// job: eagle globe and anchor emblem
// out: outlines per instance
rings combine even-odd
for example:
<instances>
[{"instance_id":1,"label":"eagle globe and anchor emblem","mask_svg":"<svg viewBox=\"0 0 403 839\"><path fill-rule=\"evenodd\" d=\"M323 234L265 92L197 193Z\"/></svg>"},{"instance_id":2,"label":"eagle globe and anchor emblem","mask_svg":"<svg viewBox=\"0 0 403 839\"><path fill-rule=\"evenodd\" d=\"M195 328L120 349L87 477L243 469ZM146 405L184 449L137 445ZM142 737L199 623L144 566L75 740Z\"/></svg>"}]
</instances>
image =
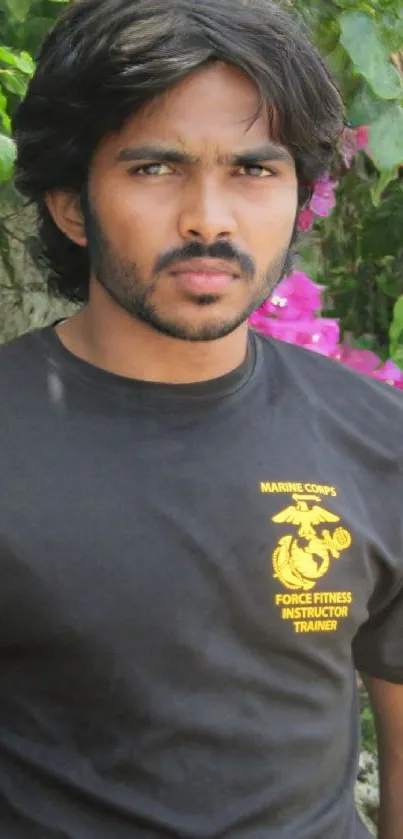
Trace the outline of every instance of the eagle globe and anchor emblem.
<instances>
[{"instance_id":1,"label":"eagle globe and anchor emblem","mask_svg":"<svg viewBox=\"0 0 403 839\"><path fill-rule=\"evenodd\" d=\"M281 537L273 554L273 565L276 578L288 589L307 591L315 587L318 581L328 572L332 559L339 559L342 552L349 548L352 542L351 533L339 525L333 532L326 528L319 534L316 529L322 524L334 524L341 521L339 517L319 506L321 499L315 495L296 495L292 496L295 506L290 506L272 518L275 523L287 523L298 527L298 536L288 535Z\"/></svg>"}]
</instances>

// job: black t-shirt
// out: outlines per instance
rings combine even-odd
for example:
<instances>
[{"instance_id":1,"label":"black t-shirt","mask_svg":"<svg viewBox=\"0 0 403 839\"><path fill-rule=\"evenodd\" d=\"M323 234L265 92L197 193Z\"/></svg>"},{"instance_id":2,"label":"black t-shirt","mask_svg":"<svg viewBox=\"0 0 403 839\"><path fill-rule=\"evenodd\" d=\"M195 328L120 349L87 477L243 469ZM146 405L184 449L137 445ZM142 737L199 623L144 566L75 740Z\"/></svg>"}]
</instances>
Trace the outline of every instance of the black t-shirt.
<instances>
[{"instance_id":1,"label":"black t-shirt","mask_svg":"<svg viewBox=\"0 0 403 839\"><path fill-rule=\"evenodd\" d=\"M208 383L174 386L138 382L114 375L76 358L63 347L52 327L29 334L0 349L1 432L0 437L0 835L12 839L365 839L369 835L354 811L359 725L354 666L378 678L403 683L403 631L402 478L403 394L352 372L320 355L251 335L248 358L239 370Z\"/></svg>"}]
</instances>

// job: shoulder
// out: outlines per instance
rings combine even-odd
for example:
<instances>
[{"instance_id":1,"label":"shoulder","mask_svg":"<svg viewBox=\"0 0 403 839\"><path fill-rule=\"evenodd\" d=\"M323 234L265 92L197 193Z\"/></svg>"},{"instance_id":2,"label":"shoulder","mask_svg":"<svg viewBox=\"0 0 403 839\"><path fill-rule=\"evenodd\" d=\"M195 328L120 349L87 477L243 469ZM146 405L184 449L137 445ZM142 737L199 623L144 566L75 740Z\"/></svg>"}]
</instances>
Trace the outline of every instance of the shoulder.
<instances>
[{"instance_id":1,"label":"shoulder","mask_svg":"<svg viewBox=\"0 0 403 839\"><path fill-rule=\"evenodd\" d=\"M403 455L403 391L350 369L337 361L305 349L259 335L259 342L268 367L275 365L277 382L279 391L285 393L288 389L294 392L295 396L308 401L312 410L326 418L330 424L338 426L354 436L358 434L362 441L382 440L395 450L396 455Z\"/></svg>"},{"instance_id":2,"label":"shoulder","mask_svg":"<svg viewBox=\"0 0 403 839\"><path fill-rule=\"evenodd\" d=\"M3 399L11 397L13 393L25 388L34 380L43 368L45 356L41 338L43 330L39 329L20 336L7 343L0 345L0 397L3 404Z\"/></svg>"},{"instance_id":3,"label":"shoulder","mask_svg":"<svg viewBox=\"0 0 403 839\"><path fill-rule=\"evenodd\" d=\"M0 367L12 366L26 360L31 357L33 352L37 354L40 344L40 339L43 329L36 329L19 336L6 343L0 344Z\"/></svg>"}]
</instances>

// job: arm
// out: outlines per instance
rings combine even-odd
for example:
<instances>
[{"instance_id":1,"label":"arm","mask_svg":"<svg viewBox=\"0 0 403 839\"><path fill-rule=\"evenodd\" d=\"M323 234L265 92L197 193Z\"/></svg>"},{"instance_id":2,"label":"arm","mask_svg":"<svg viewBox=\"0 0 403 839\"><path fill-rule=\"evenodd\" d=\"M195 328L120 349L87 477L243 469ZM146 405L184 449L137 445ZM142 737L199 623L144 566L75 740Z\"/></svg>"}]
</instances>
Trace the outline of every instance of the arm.
<instances>
[{"instance_id":1,"label":"arm","mask_svg":"<svg viewBox=\"0 0 403 839\"><path fill-rule=\"evenodd\" d=\"M372 707L374 712L379 749L380 783L381 799L379 839L402 839L403 833L403 685L372 678L364 677L365 684L368 690Z\"/></svg>"}]
</instances>

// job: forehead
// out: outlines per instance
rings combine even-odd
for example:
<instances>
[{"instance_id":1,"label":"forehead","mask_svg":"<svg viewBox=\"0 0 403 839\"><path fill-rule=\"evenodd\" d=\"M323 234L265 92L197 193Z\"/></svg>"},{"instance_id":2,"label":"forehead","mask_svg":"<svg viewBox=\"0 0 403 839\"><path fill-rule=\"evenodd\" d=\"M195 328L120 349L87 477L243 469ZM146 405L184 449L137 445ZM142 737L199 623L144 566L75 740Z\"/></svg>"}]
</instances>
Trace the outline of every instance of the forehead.
<instances>
[{"instance_id":1,"label":"forehead","mask_svg":"<svg viewBox=\"0 0 403 839\"><path fill-rule=\"evenodd\" d=\"M236 151L268 139L270 135L270 125L267 108L261 105L261 98L257 86L242 71L228 65L217 63L195 72L128 120L121 131L104 139L101 145L105 152L112 154L120 147L134 143L163 142L176 145L196 154L215 152L219 149Z\"/></svg>"}]
</instances>

